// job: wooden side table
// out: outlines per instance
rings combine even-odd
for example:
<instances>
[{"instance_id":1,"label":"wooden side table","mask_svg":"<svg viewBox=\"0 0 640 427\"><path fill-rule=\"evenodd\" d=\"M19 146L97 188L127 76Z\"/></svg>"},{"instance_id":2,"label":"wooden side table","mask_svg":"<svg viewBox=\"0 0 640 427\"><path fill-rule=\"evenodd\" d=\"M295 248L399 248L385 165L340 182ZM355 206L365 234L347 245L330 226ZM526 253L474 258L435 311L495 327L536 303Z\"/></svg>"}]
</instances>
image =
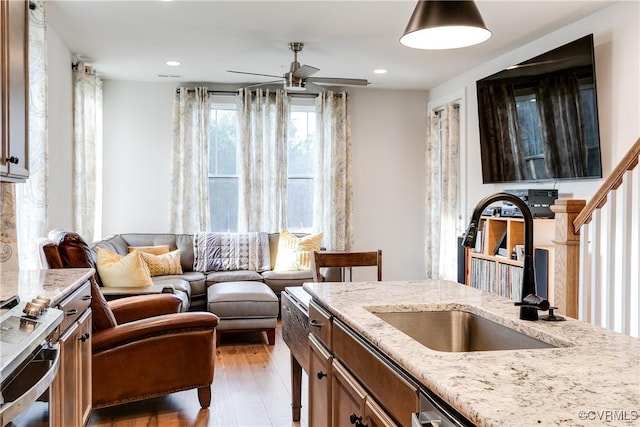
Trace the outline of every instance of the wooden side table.
<instances>
[{"instance_id":1,"label":"wooden side table","mask_svg":"<svg viewBox=\"0 0 640 427\"><path fill-rule=\"evenodd\" d=\"M281 313L282 331L283 339L290 349L291 365L291 381L292 417L293 421L300 421L301 403L302 373L303 368L308 375L309 358L308 357L308 336L309 332L308 321L308 309L311 296L300 286L296 287L287 287L281 294Z\"/></svg>"}]
</instances>

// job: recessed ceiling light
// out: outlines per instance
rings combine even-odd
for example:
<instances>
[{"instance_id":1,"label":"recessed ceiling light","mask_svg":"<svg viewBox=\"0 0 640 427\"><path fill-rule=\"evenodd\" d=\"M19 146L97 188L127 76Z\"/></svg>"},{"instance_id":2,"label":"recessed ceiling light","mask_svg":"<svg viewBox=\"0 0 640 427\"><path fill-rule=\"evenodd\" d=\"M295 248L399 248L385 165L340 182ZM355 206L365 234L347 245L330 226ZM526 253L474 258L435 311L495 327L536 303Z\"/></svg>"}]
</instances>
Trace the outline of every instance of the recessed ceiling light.
<instances>
[{"instance_id":1,"label":"recessed ceiling light","mask_svg":"<svg viewBox=\"0 0 640 427\"><path fill-rule=\"evenodd\" d=\"M170 60L172 61L168 61L167 60L166 65L173 66L179 66L182 64L178 61L176 61Z\"/></svg>"},{"instance_id":2,"label":"recessed ceiling light","mask_svg":"<svg viewBox=\"0 0 640 427\"><path fill-rule=\"evenodd\" d=\"M387 70L385 69L377 69L373 71L376 74L386 74L387 72Z\"/></svg>"}]
</instances>

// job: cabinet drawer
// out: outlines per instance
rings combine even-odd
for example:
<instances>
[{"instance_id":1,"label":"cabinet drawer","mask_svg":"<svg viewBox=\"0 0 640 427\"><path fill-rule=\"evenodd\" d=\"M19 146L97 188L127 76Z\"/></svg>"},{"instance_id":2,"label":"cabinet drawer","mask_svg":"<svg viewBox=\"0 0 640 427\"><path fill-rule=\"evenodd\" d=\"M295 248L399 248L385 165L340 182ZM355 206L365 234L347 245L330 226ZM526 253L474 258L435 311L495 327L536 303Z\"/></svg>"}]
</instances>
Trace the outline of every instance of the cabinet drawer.
<instances>
[{"instance_id":1,"label":"cabinet drawer","mask_svg":"<svg viewBox=\"0 0 640 427\"><path fill-rule=\"evenodd\" d=\"M89 281L87 281L68 297L59 304L58 308L64 312L64 317L60 326L60 333L63 334L72 324L78 320L85 310L89 308L91 301L91 289Z\"/></svg>"},{"instance_id":2,"label":"cabinet drawer","mask_svg":"<svg viewBox=\"0 0 640 427\"><path fill-rule=\"evenodd\" d=\"M390 415L401 425L411 425L411 413L419 411L419 396L418 389L402 377L379 356L375 354L359 339L340 322L336 321L333 326L333 350L334 354L362 384L366 384L367 391L378 401L382 403L385 410Z\"/></svg>"},{"instance_id":3,"label":"cabinet drawer","mask_svg":"<svg viewBox=\"0 0 640 427\"><path fill-rule=\"evenodd\" d=\"M306 372L308 369L308 344L307 339L309 331L309 327L307 310L292 299L286 292L281 292L281 307L282 329L283 340L288 346L292 354L298 361Z\"/></svg>"},{"instance_id":4,"label":"cabinet drawer","mask_svg":"<svg viewBox=\"0 0 640 427\"><path fill-rule=\"evenodd\" d=\"M309 332L315 334L327 349L332 350L332 318L331 314L318 305L313 301L311 301L309 307Z\"/></svg>"}]
</instances>

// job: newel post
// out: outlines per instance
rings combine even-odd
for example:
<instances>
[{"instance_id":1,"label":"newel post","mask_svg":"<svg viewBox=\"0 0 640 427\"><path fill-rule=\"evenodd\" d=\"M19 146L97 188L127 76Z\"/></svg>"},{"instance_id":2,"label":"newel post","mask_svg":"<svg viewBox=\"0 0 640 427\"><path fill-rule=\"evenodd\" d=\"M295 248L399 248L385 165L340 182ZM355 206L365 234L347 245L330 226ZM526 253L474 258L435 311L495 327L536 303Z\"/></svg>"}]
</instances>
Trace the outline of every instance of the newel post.
<instances>
[{"instance_id":1,"label":"newel post","mask_svg":"<svg viewBox=\"0 0 640 427\"><path fill-rule=\"evenodd\" d=\"M575 219L585 206L587 201L576 199L557 199L551 209L555 214L555 235L553 241L555 245L554 286L553 305L558 307L558 311L573 318L578 318L578 291L580 264L580 234L575 233L573 224Z\"/></svg>"}]
</instances>

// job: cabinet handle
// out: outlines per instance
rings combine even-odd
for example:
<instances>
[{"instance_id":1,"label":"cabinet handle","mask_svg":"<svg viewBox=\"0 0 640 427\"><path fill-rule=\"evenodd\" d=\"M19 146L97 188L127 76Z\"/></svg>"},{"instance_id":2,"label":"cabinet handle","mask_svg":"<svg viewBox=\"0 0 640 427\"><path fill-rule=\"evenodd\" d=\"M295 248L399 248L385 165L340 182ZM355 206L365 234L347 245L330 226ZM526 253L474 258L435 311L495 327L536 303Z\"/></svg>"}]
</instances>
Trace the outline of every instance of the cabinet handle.
<instances>
[{"instance_id":1,"label":"cabinet handle","mask_svg":"<svg viewBox=\"0 0 640 427\"><path fill-rule=\"evenodd\" d=\"M310 325L314 327L320 327L323 325L317 321L318 320L313 319L310 321Z\"/></svg>"},{"instance_id":2,"label":"cabinet handle","mask_svg":"<svg viewBox=\"0 0 640 427\"><path fill-rule=\"evenodd\" d=\"M19 158L15 156L11 156L7 158L6 159L6 160L8 163L17 164L19 163Z\"/></svg>"},{"instance_id":3,"label":"cabinet handle","mask_svg":"<svg viewBox=\"0 0 640 427\"><path fill-rule=\"evenodd\" d=\"M90 335L88 332L86 333L85 333L79 337L79 340L83 342L84 342L89 339Z\"/></svg>"},{"instance_id":4,"label":"cabinet handle","mask_svg":"<svg viewBox=\"0 0 640 427\"><path fill-rule=\"evenodd\" d=\"M66 313L67 316L69 316L77 314L78 310L75 308L68 310Z\"/></svg>"},{"instance_id":5,"label":"cabinet handle","mask_svg":"<svg viewBox=\"0 0 640 427\"><path fill-rule=\"evenodd\" d=\"M359 427L362 419L363 418L358 416L354 413L351 413L349 417L349 422L357 427Z\"/></svg>"},{"instance_id":6,"label":"cabinet handle","mask_svg":"<svg viewBox=\"0 0 640 427\"><path fill-rule=\"evenodd\" d=\"M320 380L324 377L327 377L327 373L323 373L322 371L318 371L317 374L316 373L318 379Z\"/></svg>"},{"instance_id":7,"label":"cabinet handle","mask_svg":"<svg viewBox=\"0 0 640 427\"><path fill-rule=\"evenodd\" d=\"M91 295L86 295L82 297L83 302L84 301L89 300L91 299Z\"/></svg>"}]
</instances>

